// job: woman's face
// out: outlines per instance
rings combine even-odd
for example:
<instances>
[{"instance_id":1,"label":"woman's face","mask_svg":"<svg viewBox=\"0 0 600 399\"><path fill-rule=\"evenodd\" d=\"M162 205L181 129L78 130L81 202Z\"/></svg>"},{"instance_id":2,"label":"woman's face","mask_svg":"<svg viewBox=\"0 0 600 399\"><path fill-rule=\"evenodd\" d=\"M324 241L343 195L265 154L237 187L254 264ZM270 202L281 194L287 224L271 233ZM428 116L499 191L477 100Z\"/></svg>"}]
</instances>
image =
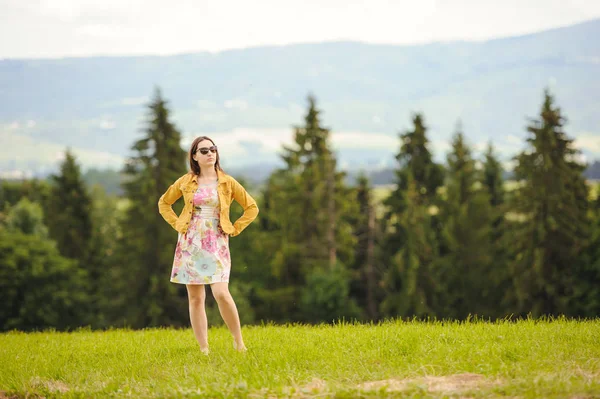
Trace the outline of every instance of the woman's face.
<instances>
[{"instance_id":1,"label":"woman's face","mask_svg":"<svg viewBox=\"0 0 600 399\"><path fill-rule=\"evenodd\" d=\"M208 150L215 145L209 140L201 140L197 146L196 151L193 155L193 159L198 163L200 167L208 167L213 166L216 162L217 157L217 153ZM202 153L201 148L205 153L208 149L207 155Z\"/></svg>"}]
</instances>

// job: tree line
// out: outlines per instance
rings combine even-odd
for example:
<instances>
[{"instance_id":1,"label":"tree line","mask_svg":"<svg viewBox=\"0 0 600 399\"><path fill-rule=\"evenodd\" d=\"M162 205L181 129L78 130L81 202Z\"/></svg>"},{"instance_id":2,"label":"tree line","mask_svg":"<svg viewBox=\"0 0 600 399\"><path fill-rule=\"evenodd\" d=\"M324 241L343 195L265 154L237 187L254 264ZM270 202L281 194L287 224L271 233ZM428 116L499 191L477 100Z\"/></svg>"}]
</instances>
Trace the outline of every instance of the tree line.
<instances>
[{"instance_id":1,"label":"tree line","mask_svg":"<svg viewBox=\"0 0 600 399\"><path fill-rule=\"evenodd\" d=\"M387 318L466 319L474 316L488 319L547 316L592 317L600 315L600 200L587 183L579 154L564 129L565 118L550 92L545 90L539 115L527 127L526 148L514 156L514 188L506 189L504 171L491 142L481 158L474 153L458 125L444 163L436 163L430 149L424 114L414 113L411 127L400 134L393 190L380 202L367 175L362 175L349 186L330 145L330 129L324 126L315 97L310 95L304 120L294 128L292 145L282 145L283 167L274 170L260 190L239 179L256 198L262 212L243 234L230 240L232 267L230 289L238 307L242 323L331 322L338 319L375 321ZM69 149L57 173L48 181L34 179L17 182L3 181L0 187L0 326L2 330L71 329L86 325L93 328L171 326L189 326L186 286L169 283L177 233L158 214L157 200L171 183L187 171L186 150L181 147L181 133L171 120L168 104L158 89L147 107L146 125L140 139L134 142L124 169L123 196L108 195L99 186L87 187L76 159ZM215 301L207 296L209 324L222 324ZM232 220L242 215L241 207L232 206ZM183 204L175 203L174 208L178 214Z\"/></svg>"}]
</instances>

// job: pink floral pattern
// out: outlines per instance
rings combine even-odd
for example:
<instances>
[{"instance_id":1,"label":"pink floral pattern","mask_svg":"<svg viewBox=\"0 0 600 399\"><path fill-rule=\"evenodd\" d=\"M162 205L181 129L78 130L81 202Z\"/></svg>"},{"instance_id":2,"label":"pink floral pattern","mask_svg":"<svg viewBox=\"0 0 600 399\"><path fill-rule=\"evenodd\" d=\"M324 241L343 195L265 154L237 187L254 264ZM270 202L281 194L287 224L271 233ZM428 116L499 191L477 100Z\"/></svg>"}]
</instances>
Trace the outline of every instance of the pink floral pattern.
<instances>
[{"instance_id":1,"label":"pink floral pattern","mask_svg":"<svg viewBox=\"0 0 600 399\"><path fill-rule=\"evenodd\" d=\"M211 230L207 230L206 229L205 234L202 238L201 243L202 241L202 249L203 249L209 252L216 252L217 250L217 240L216 233Z\"/></svg>"},{"instance_id":2,"label":"pink floral pattern","mask_svg":"<svg viewBox=\"0 0 600 399\"><path fill-rule=\"evenodd\" d=\"M229 250L228 245L222 245L219 250L219 256L222 258L228 260L226 261L230 261L230 254Z\"/></svg>"},{"instance_id":3,"label":"pink floral pattern","mask_svg":"<svg viewBox=\"0 0 600 399\"><path fill-rule=\"evenodd\" d=\"M170 281L174 283L185 284L209 284L217 282L229 282L231 263L229 248L229 236L219 228L219 202L216 184L200 185L194 196L194 206L214 208L212 216L208 217L201 215L199 210L194 210L187 232L183 234L179 234L176 246Z\"/></svg>"}]
</instances>

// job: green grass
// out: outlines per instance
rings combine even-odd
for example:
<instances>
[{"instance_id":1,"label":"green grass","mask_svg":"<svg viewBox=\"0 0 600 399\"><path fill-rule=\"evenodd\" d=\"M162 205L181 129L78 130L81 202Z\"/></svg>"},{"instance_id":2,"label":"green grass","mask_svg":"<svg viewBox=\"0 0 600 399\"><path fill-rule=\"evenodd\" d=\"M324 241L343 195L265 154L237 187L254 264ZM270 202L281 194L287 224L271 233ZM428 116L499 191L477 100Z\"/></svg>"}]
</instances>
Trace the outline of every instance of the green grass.
<instances>
[{"instance_id":1,"label":"green grass","mask_svg":"<svg viewBox=\"0 0 600 399\"><path fill-rule=\"evenodd\" d=\"M342 323L332 325L243 326L245 342L249 349L247 353L235 353L229 332L223 327L209 328L210 356L201 354L190 329L150 329L135 331L119 329L95 332L84 329L72 332L5 333L0 335L0 391L0 397L212 397L382 397L512 397L527 398L600 397L600 321L577 321L561 318L541 321L532 320L489 322L426 322L391 320L375 325Z\"/></svg>"}]
</instances>

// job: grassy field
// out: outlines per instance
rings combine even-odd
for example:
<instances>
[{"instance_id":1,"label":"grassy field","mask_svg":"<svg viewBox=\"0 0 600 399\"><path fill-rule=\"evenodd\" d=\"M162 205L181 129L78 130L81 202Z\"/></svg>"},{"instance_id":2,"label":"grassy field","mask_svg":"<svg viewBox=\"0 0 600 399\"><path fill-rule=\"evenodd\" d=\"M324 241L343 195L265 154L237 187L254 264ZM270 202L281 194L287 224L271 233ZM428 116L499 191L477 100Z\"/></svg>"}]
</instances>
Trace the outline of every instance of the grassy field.
<instances>
[{"instance_id":1,"label":"grassy field","mask_svg":"<svg viewBox=\"0 0 600 399\"><path fill-rule=\"evenodd\" d=\"M347 398L364 397L423 397L600 398L600 321L577 321L560 318L541 321L530 320L491 322L425 322L393 320L371 325L339 322L334 325L242 326L249 352L235 353L229 332L223 327L209 329L210 356L201 354L190 329L150 329L135 331L119 329L102 332L80 330L68 333L48 332L27 333L11 332L0 335L0 397L246 397L250 398L273 397Z\"/></svg>"},{"instance_id":2,"label":"grassy field","mask_svg":"<svg viewBox=\"0 0 600 399\"><path fill-rule=\"evenodd\" d=\"M373 187L373 201L375 205L376 215L379 218L383 217L385 209L383 202L394 190L394 184L389 184L387 185L381 185ZM595 200L598 196L600 192L600 181L592 180L587 180L586 182L589 188L589 196L591 200ZM517 188L518 184L516 181L504 181L504 189L509 192ZM445 187L440 187L438 192L444 197L445 193Z\"/></svg>"}]
</instances>

